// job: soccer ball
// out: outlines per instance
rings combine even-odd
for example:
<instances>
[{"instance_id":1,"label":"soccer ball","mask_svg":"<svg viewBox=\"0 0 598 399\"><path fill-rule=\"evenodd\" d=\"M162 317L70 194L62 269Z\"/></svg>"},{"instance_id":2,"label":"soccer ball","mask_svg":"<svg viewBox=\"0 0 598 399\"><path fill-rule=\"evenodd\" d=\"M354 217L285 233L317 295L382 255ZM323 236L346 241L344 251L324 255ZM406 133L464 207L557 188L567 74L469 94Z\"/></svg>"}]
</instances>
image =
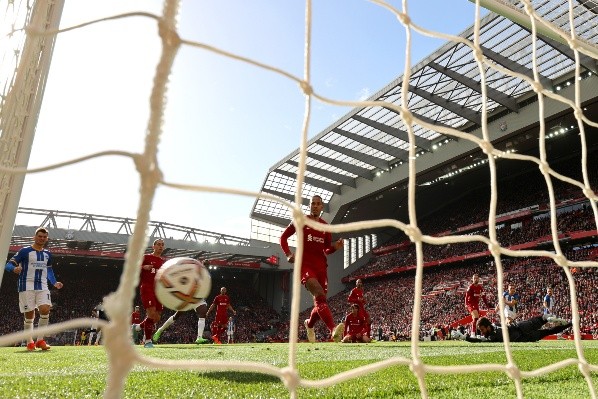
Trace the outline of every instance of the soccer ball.
<instances>
[{"instance_id":1,"label":"soccer ball","mask_svg":"<svg viewBox=\"0 0 598 399\"><path fill-rule=\"evenodd\" d=\"M211 288L211 278L209 272L201 261L190 258L181 257L171 259L164 263L155 275L155 293L158 300L167 308L178 311L184 311L194 309L200 301L209 295Z\"/></svg>"}]
</instances>

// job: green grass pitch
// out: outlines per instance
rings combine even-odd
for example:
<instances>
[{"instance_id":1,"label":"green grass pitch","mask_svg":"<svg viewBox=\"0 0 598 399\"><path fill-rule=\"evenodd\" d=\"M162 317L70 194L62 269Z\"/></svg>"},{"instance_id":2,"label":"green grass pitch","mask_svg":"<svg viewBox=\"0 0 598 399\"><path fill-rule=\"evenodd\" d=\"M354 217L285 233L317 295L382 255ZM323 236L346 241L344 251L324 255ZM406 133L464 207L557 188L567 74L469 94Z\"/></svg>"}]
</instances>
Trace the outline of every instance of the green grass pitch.
<instances>
[{"instance_id":1,"label":"green grass pitch","mask_svg":"<svg viewBox=\"0 0 598 399\"><path fill-rule=\"evenodd\" d=\"M78 347L53 347L50 351L29 353L23 348L0 348L0 398L101 398L106 385L107 357L103 347ZM290 398L289 392L278 378L258 373L226 372L162 371L136 366L127 378L124 394L125 398ZM347 370L397 356L410 357L410 342L398 343L344 344L325 343L315 344L302 343L298 345L297 362L301 378L322 379ZM298 398L420 398L420 393L417 381L408 366L394 366L325 389L299 388ZM237 344L233 345L157 345L152 349L138 348L143 353L156 358L257 361L283 368L288 365L288 344ZM516 398L515 383L503 372L480 371L472 374L427 374L426 381L429 398ZM464 342L445 341L420 344L420 350L424 363L429 365L506 364L506 355L501 344L471 344ZM526 398L590 398L590 391L577 366L570 366L541 376L523 380L523 392ZM532 370L566 359L577 357L573 341L544 341L530 344L512 344L514 360L522 370ZM598 341L582 341L584 357L591 364L598 364ZM597 386L598 374L592 373L593 385Z\"/></svg>"}]
</instances>

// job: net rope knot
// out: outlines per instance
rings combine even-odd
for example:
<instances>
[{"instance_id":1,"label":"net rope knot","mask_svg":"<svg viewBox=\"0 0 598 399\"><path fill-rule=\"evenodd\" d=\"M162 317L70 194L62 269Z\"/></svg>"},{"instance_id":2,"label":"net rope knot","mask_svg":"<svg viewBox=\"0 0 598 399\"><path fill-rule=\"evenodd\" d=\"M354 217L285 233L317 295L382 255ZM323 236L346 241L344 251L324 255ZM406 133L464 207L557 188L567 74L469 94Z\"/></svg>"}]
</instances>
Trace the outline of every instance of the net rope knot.
<instances>
[{"instance_id":1,"label":"net rope knot","mask_svg":"<svg viewBox=\"0 0 598 399\"><path fill-rule=\"evenodd\" d=\"M291 391L295 391L299 383L299 376L296 369L290 367L286 367L281 369L281 373L280 377L286 387Z\"/></svg>"},{"instance_id":2,"label":"net rope knot","mask_svg":"<svg viewBox=\"0 0 598 399\"><path fill-rule=\"evenodd\" d=\"M314 92L313 88L309 83L305 81L301 81L299 84L300 87L304 94L309 96L313 95L313 91Z\"/></svg>"},{"instance_id":3,"label":"net rope knot","mask_svg":"<svg viewBox=\"0 0 598 399\"><path fill-rule=\"evenodd\" d=\"M501 247L499 243L495 241L491 241L488 245L489 250L494 257L496 257L500 256L501 252L501 250L500 252Z\"/></svg>"},{"instance_id":4,"label":"net rope knot","mask_svg":"<svg viewBox=\"0 0 598 399\"><path fill-rule=\"evenodd\" d=\"M170 28L164 21L159 21L158 26L159 34L166 46L171 47L179 47L181 43L181 39L178 33L175 29Z\"/></svg>"},{"instance_id":5,"label":"net rope knot","mask_svg":"<svg viewBox=\"0 0 598 399\"><path fill-rule=\"evenodd\" d=\"M567 265L567 258L562 255L556 255L554 259L555 263L562 267L566 267Z\"/></svg>"},{"instance_id":6,"label":"net rope knot","mask_svg":"<svg viewBox=\"0 0 598 399\"><path fill-rule=\"evenodd\" d=\"M397 18L403 25L407 26L411 25L411 20L408 14L404 13L398 13Z\"/></svg>"},{"instance_id":7,"label":"net rope knot","mask_svg":"<svg viewBox=\"0 0 598 399\"><path fill-rule=\"evenodd\" d=\"M545 161L540 161L539 168L542 174L548 174L550 169L550 168L547 162Z\"/></svg>"},{"instance_id":8,"label":"net rope knot","mask_svg":"<svg viewBox=\"0 0 598 399\"><path fill-rule=\"evenodd\" d=\"M494 149L493 145L489 142L487 141L483 141L480 145L481 150L487 155L491 155Z\"/></svg>"},{"instance_id":9,"label":"net rope knot","mask_svg":"<svg viewBox=\"0 0 598 399\"><path fill-rule=\"evenodd\" d=\"M506 368L506 372L511 379L518 381L520 381L522 377L520 369L514 364L508 364Z\"/></svg>"},{"instance_id":10,"label":"net rope knot","mask_svg":"<svg viewBox=\"0 0 598 399\"><path fill-rule=\"evenodd\" d=\"M404 233L409 236L412 242L418 242L422 241L422 235L420 229L415 226L409 225L405 227Z\"/></svg>"},{"instance_id":11,"label":"net rope knot","mask_svg":"<svg viewBox=\"0 0 598 399\"><path fill-rule=\"evenodd\" d=\"M541 93L544 88L541 83L537 81L534 81L530 83L531 87L535 93Z\"/></svg>"}]
</instances>

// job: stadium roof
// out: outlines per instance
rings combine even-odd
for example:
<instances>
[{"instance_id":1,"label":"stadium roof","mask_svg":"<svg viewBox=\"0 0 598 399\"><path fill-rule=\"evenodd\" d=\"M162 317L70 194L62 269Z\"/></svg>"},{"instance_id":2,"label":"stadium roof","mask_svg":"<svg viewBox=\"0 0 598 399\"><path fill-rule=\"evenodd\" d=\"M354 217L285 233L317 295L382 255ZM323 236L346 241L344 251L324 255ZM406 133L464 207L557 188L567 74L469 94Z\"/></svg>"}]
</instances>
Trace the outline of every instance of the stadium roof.
<instances>
[{"instance_id":1,"label":"stadium roof","mask_svg":"<svg viewBox=\"0 0 598 399\"><path fill-rule=\"evenodd\" d=\"M18 209L17 219L21 224L15 226L11 240L10 247L20 247L31 245L31 239L37 226L50 227L51 234L47 246L56 256L77 257L81 258L81 262L92 264L109 264L122 265L123 257L127 250L129 239L135 227L136 219L63 211L38 209L22 207ZM270 257L275 254L271 249L252 244L249 239L157 221L150 221L148 228L150 239L163 238L167 245L162 255L168 258L179 257L190 257L211 262L215 265L244 268L248 264L273 265ZM152 253L151 241L145 252Z\"/></svg>"},{"instance_id":2,"label":"stadium roof","mask_svg":"<svg viewBox=\"0 0 598 399\"><path fill-rule=\"evenodd\" d=\"M409 143L404 122L400 116L390 109L382 107L366 107L354 109L308 142L307 149L307 166L303 188L303 205L306 211L310 196L319 194L327 205L337 196L342 196L359 189L360 183L374 180L378 174L407 167ZM436 126L447 126L463 131L473 131L481 127L482 96L480 85L481 79L477 64L470 48L460 43L449 42L411 69L409 85L408 107L421 119ZM485 57L494 63L533 78L532 36L528 30L501 16L491 13L481 20L480 43ZM518 111L537 98L523 79L510 76L485 66L487 89L488 120L492 121ZM575 68L574 55L569 47L539 34L536 60L541 81L545 88L559 90L556 86L571 76ZM267 175L260 191L293 202L298 168L299 149L274 164ZM462 144L433 130L414 124L417 153L422 159L450 143L454 147ZM580 38L593 45L598 44L598 17L593 9L583 2L575 7L575 30ZM289 208L270 200L257 198L251 213L251 218L283 226L290 222ZM538 13L567 31L569 22L568 10L569 1L535 1L534 6ZM400 105L403 76L391 82L369 99ZM596 60L581 54L580 62L584 74L598 74ZM473 42L474 30L472 26L460 35ZM327 209L338 222L340 209ZM394 188L400 187L401 181L394 181Z\"/></svg>"}]
</instances>

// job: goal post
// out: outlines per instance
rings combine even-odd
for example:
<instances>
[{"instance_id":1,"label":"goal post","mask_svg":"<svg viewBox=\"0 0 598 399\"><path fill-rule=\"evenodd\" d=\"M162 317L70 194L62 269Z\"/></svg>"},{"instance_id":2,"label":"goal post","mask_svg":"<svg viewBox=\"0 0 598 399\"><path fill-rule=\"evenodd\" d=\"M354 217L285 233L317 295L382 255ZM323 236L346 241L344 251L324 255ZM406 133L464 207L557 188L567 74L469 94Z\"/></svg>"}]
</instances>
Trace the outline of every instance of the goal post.
<instances>
[{"instance_id":1,"label":"goal post","mask_svg":"<svg viewBox=\"0 0 598 399\"><path fill-rule=\"evenodd\" d=\"M7 168L27 168L51 62L56 35L45 35L45 32L58 30L64 4L64 0L53 0L49 1L18 2L2 7L7 13L5 17L13 15L13 25L2 25L10 28L10 31L1 32L0 43L0 81L11 82L3 88L0 106L0 166ZM0 170L0 259L6 259L9 247L25 177L25 173L14 173ZM23 26L14 26L15 21L23 22ZM4 274L0 272L0 286Z\"/></svg>"}]
</instances>

